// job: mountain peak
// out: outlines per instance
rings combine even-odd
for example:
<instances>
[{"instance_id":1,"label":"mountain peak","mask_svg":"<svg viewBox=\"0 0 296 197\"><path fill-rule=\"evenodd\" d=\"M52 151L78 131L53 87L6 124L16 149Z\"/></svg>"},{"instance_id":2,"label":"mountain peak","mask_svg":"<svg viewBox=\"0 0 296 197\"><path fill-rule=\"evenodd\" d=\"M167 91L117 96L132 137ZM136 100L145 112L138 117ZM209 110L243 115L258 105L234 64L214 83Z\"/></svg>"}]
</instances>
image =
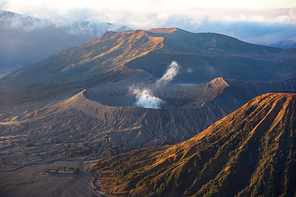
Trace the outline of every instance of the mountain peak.
<instances>
[{"instance_id":1,"label":"mountain peak","mask_svg":"<svg viewBox=\"0 0 296 197\"><path fill-rule=\"evenodd\" d=\"M156 28L148 30L147 29L148 32L157 33L163 33L170 34L178 30L178 28Z\"/></svg>"},{"instance_id":2,"label":"mountain peak","mask_svg":"<svg viewBox=\"0 0 296 197\"><path fill-rule=\"evenodd\" d=\"M216 86L217 85L225 84L225 86L229 86L226 81L225 81L223 77L220 77L216 78L210 81L211 84Z\"/></svg>"},{"instance_id":3,"label":"mountain peak","mask_svg":"<svg viewBox=\"0 0 296 197\"><path fill-rule=\"evenodd\" d=\"M49 88L42 88L43 81L50 87L56 86L63 87L67 84L66 92L71 90L67 87L80 88L86 88L97 85L106 80L110 80L105 78L106 72L113 76L111 80L118 79L124 77L137 69L143 70L157 77L161 77L171 62L176 61L181 67L178 75L174 78L174 82L183 83L204 83L218 77L232 78L242 80L264 80L285 79L295 75L295 55L293 51L287 51L280 49L249 44L230 37L218 34L206 33L191 33L181 29L175 28L158 28L146 31L142 30L115 32L111 31L105 33L102 37L83 44L76 47L72 47L32 66L15 72L5 77L1 78L0 83L1 89L0 93L13 90L13 94L5 94L17 99L21 97L16 96L19 92L18 88L25 89L17 85L22 84L33 91L36 91L35 85L46 91ZM5 99L10 104L11 100L3 97L0 100ZM39 92L34 95L44 95ZM10 87L6 89L1 88L4 86ZM121 69L113 69L119 67ZM119 72L113 71L123 70Z\"/></svg>"},{"instance_id":4,"label":"mountain peak","mask_svg":"<svg viewBox=\"0 0 296 197\"><path fill-rule=\"evenodd\" d=\"M239 109L211 126L191 139L170 147L148 147L101 161L97 165L93 165L91 170L99 170L103 177L107 173L113 177L109 179L98 179L104 189L112 188L110 192L131 194L129 196L258 196L262 195L267 196L295 196L296 157L295 152L296 93L268 93L255 98Z\"/></svg>"}]
</instances>

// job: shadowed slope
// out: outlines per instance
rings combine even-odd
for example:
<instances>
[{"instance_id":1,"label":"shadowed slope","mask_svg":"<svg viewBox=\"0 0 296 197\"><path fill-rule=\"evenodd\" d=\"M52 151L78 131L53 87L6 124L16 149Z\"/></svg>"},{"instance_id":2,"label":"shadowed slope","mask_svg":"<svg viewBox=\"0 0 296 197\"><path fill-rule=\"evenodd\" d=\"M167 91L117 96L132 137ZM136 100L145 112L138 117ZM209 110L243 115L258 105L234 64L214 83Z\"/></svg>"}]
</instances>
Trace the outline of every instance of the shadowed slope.
<instances>
[{"instance_id":1,"label":"shadowed slope","mask_svg":"<svg viewBox=\"0 0 296 197\"><path fill-rule=\"evenodd\" d=\"M60 80L60 82L71 81L76 81L78 77L82 78L82 77L86 78L79 81L81 83L92 76L104 73L118 66L122 66L127 62L138 57L145 55L151 51L162 47L163 38L149 36L143 31L139 30L140 31L112 32L107 32L102 37L78 46L70 48L30 67L22 70L17 71L8 76L1 79L1 85L4 84L8 85L13 84L39 82L48 82L52 83L56 80Z\"/></svg>"},{"instance_id":2,"label":"shadowed slope","mask_svg":"<svg viewBox=\"0 0 296 197\"><path fill-rule=\"evenodd\" d=\"M280 80L290 78L296 76L295 67L295 50L283 49L258 45L247 43L231 37L224 35L212 33L192 33L176 28L159 28L145 31L150 35L164 38L164 46L159 50L153 51L145 56L136 59L127 63L126 66L129 68L135 68L142 69L158 77L161 76L167 65L173 60L177 61L182 67L179 74L174 81L191 82L205 82L218 77L229 78L247 81L253 80L258 81Z\"/></svg>"},{"instance_id":3,"label":"shadowed slope","mask_svg":"<svg viewBox=\"0 0 296 197\"><path fill-rule=\"evenodd\" d=\"M279 81L258 82L233 80L234 79L224 79L228 86L223 90L223 94L220 94L212 100L205 105L210 107L213 105L218 106L227 114L232 112L248 102L250 100L258 96L269 92L282 91L296 91L296 77L290 79Z\"/></svg>"},{"instance_id":4,"label":"shadowed slope","mask_svg":"<svg viewBox=\"0 0 296 197\"><path fill-rule=\"evenodd\" d=\"M112 155L149 145L170 144L177 143L189 139L246 103L248 98L252 98L267 91L295 90L296 84L295 79L273 82L242 82L235 80L226 80L218 78L196 87L183 87L168 84L152 92L165 102L160 109L149 109L135 106L136 99L134 95L128 94L130 86L155 84L155 77L143 71L129 75L121 80L84 90L72 97L47 104L30 103L0 110L0 133L4 140L0 142L0 148L3 148L6 161L28 163L40 160L46 161L58 158L78 157L83 154L88 157L103 157L107 155ZM28 155L23 155L22 148L25 141L35 145L25 150ZM14 157L21 153L22 157Z\"/></svg>"},{"instance_id":5,"label":"shadowed slope","mask_svg":"<svg viewBox=\"0 0 296 197\"><path fill-rule=\"evenodd\" d=\"M103 176L99 180L103 187L111 192L121 194L128 194L136 196L236 196L264 195L269 196L291 196L295 195L296 157L295 153L296 145L295 137L296 125L296 93L269 93L255 98L239 109L211 126L191 139L171 147L147 148L134 151L115 157L102 160L91 168L91 170L97 169Z\"/></svg>"},{"instance_id":6,"label":"shadowed slope","mask_svg":"<svg viewBox=\"0 0 296 197\"><path fill-rule=\"evenodd\" d=\"M102 157L117 154L148 145L171 144L186 140L192 137L206 128L214 122L224 116L223 112L214 108L195 108L179 109L175 108L161 109L148 109L134 106L127 95L121 93L125 91L124 86L140 79L147 81L151 79L150 75L142 71L134 74L123 80L100 86L90 90L85 90L69 98L51 103L45 106L38 107L33 104L4 109L0 113L0 133L3 138L4 135L7 140L0 141L0 148L3 148L5 157L5 165L9 165L9 162L22 163L26 164L42 160L43 161L53 160L59 158L77 157L81 156L90 157ZM214 86L207 91L211 92L219 92L225 83L221 83L221 85ZM26 155L23 154L23 142L29 142L33 146L26 149ZM205 87L209 86L219 79L204 85ZM207 96L202 100L206 102ZM21 157L14 156L21 154Z\"/></svg>"},{"instance_id":7,"label":"shadowed slope","mask_svg":"<svg viewBox=\"0 0 296 197\"><path fill-rule=\"evenodd\" d=\"M18 70L0 79L0 105L10 105L50 98L74 91L78 92L83 89L110 82L119 80L133 73L137 72L141 69L157 77L162 76L169 64L173 61L177 61L181 66L178 74L174 79L174 83L204 83L218 77L231 78L245 81L252 80L259 81L280 80L295 77L296 73L295 68L296 64L295 57L295 50L283 49L257 45L246 43L230 37L223 35L211 33L192 33L176 28L162 28L145 31L141 30L120 32L107 32L101 37L86 43L66 50L50 57L28 68Z\"/></svg>"},{"instance_id":8,"label":"shadowed slope","mask_svg":"<svg viewBox=\"0 0 296 197\"><path fill-rule=\"evenodd\" d=\"M223 91L228 85L222 77L214 79L209 82L196 87L184 87L176 85L168 84L164 86L158 87L155 86L156 77L143 71L135 74L130 77L125 79L118 82L110 83L94 88L86 90L84 94L87 98L98 102L104 105L109 106L135 106L136 98L132 93L130 89L135 88L145 89L146 88L150 89L154 96L161 98L164 102L161 106L162 109L196 109L200 107L205 103L216 97L218 95L223 92Z\"/></svg>"},{"instance_id":9,"label":"shadowed slope","mask_svg":"<svg viewBox=\"0 0 296 197\"><path fill-rule=\"evenodd\" d=\"M232 37L225 35L214 33L193 33L177 28L160 28L158 29L152 29L145 31L150 35L158 37L163 37L164 39L172 44L174 44L176 51L173 51L170 45L167 48L166 46L161 50L168 53L176 52L181 53L189 52L193 53L208 54L233 55L243 56L250 57L253 55L259 57L263 54L266 55L278 55L286 50L278 48L252 44L244 42Z\"/></svg>"}]
</instances>

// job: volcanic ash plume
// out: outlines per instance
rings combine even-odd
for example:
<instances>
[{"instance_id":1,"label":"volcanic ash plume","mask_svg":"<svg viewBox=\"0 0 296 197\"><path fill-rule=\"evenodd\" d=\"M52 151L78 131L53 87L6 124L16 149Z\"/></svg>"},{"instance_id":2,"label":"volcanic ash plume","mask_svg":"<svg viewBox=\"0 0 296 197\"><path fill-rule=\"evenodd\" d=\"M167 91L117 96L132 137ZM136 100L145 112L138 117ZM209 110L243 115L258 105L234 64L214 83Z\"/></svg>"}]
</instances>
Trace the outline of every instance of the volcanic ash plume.
<instances>
[{"instance_id":1,"label":"volcanic ash plume","mask_svg":"<svg viewBox=\"0 0 296 197\"><path fill-rule=\"evenodd\" d=\"M162 85L166 85L165 84L170 81L177 75L180 68L180 66L176 63L178 62L173 61L169 66L164 75L158 80L157 79L156 86L159 87Z\"/></svg>"},{"instance_id":2,"label":"volcanic ash plume","mask_svg":"<svg viewBox=\"0 0 296 197\"><path fill-rule=\"evenodd\" d=\"M148 89L141 90L137 88L130 88L130 92L132 89L132 92L135 96L137 100L136 101L135 105L141 107L148 108L159 109L161 105L163 102L163 100L157 97L153 96L152 92Z\"/></svg>"}]
</instances>

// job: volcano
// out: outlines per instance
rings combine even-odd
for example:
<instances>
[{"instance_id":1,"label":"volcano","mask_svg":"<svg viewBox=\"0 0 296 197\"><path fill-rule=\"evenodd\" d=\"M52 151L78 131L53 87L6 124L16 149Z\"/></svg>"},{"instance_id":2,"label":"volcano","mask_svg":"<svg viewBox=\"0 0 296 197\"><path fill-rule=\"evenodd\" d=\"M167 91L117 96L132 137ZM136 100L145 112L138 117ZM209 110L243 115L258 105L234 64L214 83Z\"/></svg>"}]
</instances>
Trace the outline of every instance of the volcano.
<instances>
[{"instance_id":1,"label":"volcano","mask_svg":"<svg viewBox=\"0 0 296 197\"><path fill-rule=\"evenodd\" d=\"M214 123L240 107L256 96L272 91L292 91L296 89L296 79L268 82L247 82L218 78L195 87L186 87L174 84L166 84L162 86L154 86L159 79L144 71L129 74L124 79L87 89L67 98L36 103L30 103L2 109L0 119L0 132L7 140L1 141L1 145L5 151L5 158L11 162L28 164L34 161L50 161L59 158L79 157L83 156L87 158L104 157L151 145L174 144L189 139L207 128ZM138 98L130 92L131 87L149 88L154 97L161 99L162 102L158 109L141 107L136 104ZM33 146L25 148L29 156L14 157L23 152L22 147L28 142Z\"/></svg>"},{"instance_id":2,"label":"volcano","mask_svg":"<svg viewBox=\"0 0 296 197\"><path fill-rule=\"evenodd\" d=\"M21 193L25 189L29 192L22 195L34 196L29 188L36 188L35 180L12 176L11 172L17 173L21 168L26 175L26 169L32 169L33 165L75 161L86 162L95 159L108 158L93 166L94 183L102 173L109 176L108 171L113 173L109 182L101 182L104 188L110 187L114 193L121 194L162 196L215 195L248 195L293 193L294 179L287 175L293 175L294 170L292 144L288 143L288 148L284 150L282 140L291 141L293 134L289 134L294 122L294 94L274 93L280 91L296 91L295 64L295 49L282 49L249 44L228 36L209 33L194 34L177 28L163 28L142 31L107 32L101 37L76 47L69 48L30 67L18 70L0 79L0 146L1 152L0 167L7 168L15 166L11 171L3 170L6 177L0 180L7 194ZM231 190L228 179L234 181L235 190ZM277 189L275 179L279 180L281 188ZM55 182L51 189L59 193ZM261 176L269 170L272 176ZM283 133L278 133L272 128L278 128ZM275 164L269 165L271 161L282 161ZM250 99L263 94L245 105ZM144 148L130 153L126 152L140 148ZM248 164L240 167L236 163ZM73 189L67 189L71 195ZM285 169L278 172L276 168ZM109 157L125 153L117 157ZM263 189L267 184L268 190Z\"/></svg>"},{"instance_id":3,"label":"volcano","mask_svg":"<svg viewBox=\"0 0 296 197\"><path fill-rule=\"evenodd\" d=\"M208 82L215 78L221 77L246 81L260 81L283 80L295 77L295 49L284 49L250 44L225 35L210 33L192 33L176 28L162 28L158 29L116 32L108 31L101 37L51 56L30 67L18 70L0 79L0 105L13 105L28 102L54 98L70 92L78 92L84 89L120 80L135 72L145 71L158 78L162 76L168 66L174 61L181 65L179 73L174 79L173 83L195 83L199 84Z\"/></svg>"},{"instance_id":4,"label":"volcano","mask_svg":"<svg viewBox=\"0 0 296 197\"><path fill-rule=\"evenodd\" d=\"M98 181L105 189L115 195L145 196L253 196L263 195L268 196L295 196L295 176L296 158L295 151L296 143L295 139L296 105L296 93L267 93L253 99L243 106L229 115L213 124L208 128L191 139L173 146L148 147L130 152L114 157L103 159L91 167L90 171L99 173Z\"/></svg>"}]
</instances>

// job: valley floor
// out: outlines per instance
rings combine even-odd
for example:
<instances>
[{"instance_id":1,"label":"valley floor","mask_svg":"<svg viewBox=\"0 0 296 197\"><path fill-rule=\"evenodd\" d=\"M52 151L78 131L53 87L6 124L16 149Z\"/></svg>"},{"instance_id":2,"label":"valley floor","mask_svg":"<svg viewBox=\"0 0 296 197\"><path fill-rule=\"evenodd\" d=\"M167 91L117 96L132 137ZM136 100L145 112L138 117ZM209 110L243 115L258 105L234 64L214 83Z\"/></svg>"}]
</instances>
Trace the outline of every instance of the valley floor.
<instances>
[{"instance_id":1,"label":"valley floor","mask_svg":"<svg viewBox=\"0 0 296 197\"><path fill-rule=\"evenodd\" d=\"M16 196L32 196L30 197L39 196L95 196L104 197L108 195L101 191L99 186L95 187L92 182L93 178L90 172L86 172L87 168L95 161L87 161L76 159L72 160L57 161L50 163L46 163L35 165L28 165L24 167L19 168L12 167L0 168L0 190L1 196L7 197ZM49 168L54 169L60 166L73 166L81 170L76 174L50 175L41 175L41 171Z\"/></svg>"},{"instance_id":2,"label":"valley floor","mask_svg":"<svg viewBox=\"0 0 296 197\"><path fill-rule=\"evenodd\" d=\"M94 186L92 180L94 179L87 169L95 160L94 155L90 156L82 155L73 157L70 155L65 155L65 150L70 149L63 143L52 143L46 140L53 136L49 134L45 139L45 136L41 137L40 144L31 145L28 141L31 141L38 137L38 135L24 132L21 125L26 125L25 121L19 120L23 118L26 119L35 114L36 110L42 109L44 107L56 103L56 99L39 103L19 105L15 107L8 107L0 110L0 191L1 197L26 196L96 196L103 197L108 195L101 191L99 185ZM55 169L62 166L78 168L80 171L76 174L41 175L41 172L47 169ZM77 149L81 150L82 143L70 143L72 153Z\"/></svg>"}]
</instances>

